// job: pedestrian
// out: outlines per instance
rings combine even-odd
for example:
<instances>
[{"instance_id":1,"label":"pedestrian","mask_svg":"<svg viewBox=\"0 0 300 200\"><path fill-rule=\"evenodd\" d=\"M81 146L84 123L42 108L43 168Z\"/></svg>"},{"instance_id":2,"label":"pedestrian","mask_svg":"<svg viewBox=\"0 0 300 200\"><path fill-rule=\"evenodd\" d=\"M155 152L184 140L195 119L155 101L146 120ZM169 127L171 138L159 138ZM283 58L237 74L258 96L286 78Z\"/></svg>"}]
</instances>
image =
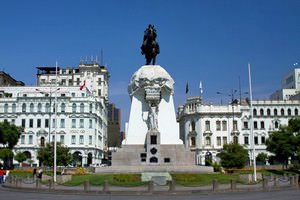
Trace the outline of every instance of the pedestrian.
<instances>
[{"instance_id":1,"label":"pedestrian","mask_svg":"<svg viewBox=\"0 0 300 200\"><path fill-rule=\"evenodd\" d=\"M2 167L0 170L0 184L2 184L4 180L4 171Z\"/></svg>"},{"instance_id":2,"label":"pedestrian","mask_svg":"<svg viewBox=\"0 0 300 200\"><path fill-rule=\"evenodd\" d=\"M5 183L7 178L9 175L9 170L6 170L5 173L3 180L4 184Z\"/></svg>"},{"instance_id":3,"label":"pedestrian","mask_svg":"<svg viewBox=\"0 0 300 200\"><path fill-rule=\"evenodd\" d=\"M38 178L41 179L42 179L42 175L43 171L41 167L38 172Z\"/></svg>"},{"instance_id":4,"label":"pedestrian","mask_svg":"<svg viewBox=\"0 0 300 200\"><path fill-rule=\"evenodd\" d=\"M36 176L37 169L35 167L33 170L33 178L37 177Z\"/></svg>"}]
</instances>

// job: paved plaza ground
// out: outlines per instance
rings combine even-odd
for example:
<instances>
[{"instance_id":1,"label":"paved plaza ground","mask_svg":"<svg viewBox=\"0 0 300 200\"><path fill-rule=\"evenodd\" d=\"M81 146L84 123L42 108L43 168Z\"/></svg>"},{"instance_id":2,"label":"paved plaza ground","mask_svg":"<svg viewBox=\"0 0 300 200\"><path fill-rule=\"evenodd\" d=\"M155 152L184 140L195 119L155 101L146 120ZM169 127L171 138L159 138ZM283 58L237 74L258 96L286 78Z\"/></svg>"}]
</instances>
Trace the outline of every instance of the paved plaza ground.
<instances>
[{"instance_id":1,"label":"paved plaza ground","mask_svg":"<svg viewBox=\"0 0 300 200\"><path fill-rule=\"evenodd\" d=\"M194 193L187 194L183 193L173 194L153 194L131 195L121 195L101 194L103 195L95 194L86 194L82 193L78 194L70 194L58 193L46 192L30 191L14 189L6 188L0 186L0 199L26 200L48 200L52 199L67 200L106 200L151 200L155 199L160 200L197 200L201 199L218 200L251 200L256 199L273 200L277 199L284 200L298 200L300 196L300 189L295 187L291 188L285 188L284 190L274 191L247 192L227 193L193 194Z\"/></svg>"}]
</instances>

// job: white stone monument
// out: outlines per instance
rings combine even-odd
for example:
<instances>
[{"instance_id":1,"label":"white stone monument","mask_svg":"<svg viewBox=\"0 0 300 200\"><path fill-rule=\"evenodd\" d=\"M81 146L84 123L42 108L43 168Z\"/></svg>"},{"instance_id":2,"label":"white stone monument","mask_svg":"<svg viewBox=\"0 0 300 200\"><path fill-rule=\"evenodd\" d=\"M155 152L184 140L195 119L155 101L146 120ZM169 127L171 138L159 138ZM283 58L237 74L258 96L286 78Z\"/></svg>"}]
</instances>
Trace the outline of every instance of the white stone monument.
<instances>
[{"instance_id":1,"label":"white stone monument","mask_svg":"<svg viewBox=\"0 0 300 200\"><path fill-rule=\"evenodd\" d=\"M165 69L158 65L145 65L136 71L132 77L128 87L128 91L131 98L131 105L129 121L125 139L123 142L124 145L128 145L137 144L144 145L146 136L148 130L156 130L160 132L160 144L183 144L182 140L179 139L179 126L176 120L176 115L173 102L174 82L170 75L166 71Z\"/></svg>"},{"instance_id":2,"label":"white stone monument","mask_svg":"<svg viewBox=\"0 0 300 200\"><path fill-rule=\"evenodd\" d=\"M112 166L133 166L150 165L171 166L194 165L194 153L185 149L182 141L179 137L179 126L176 120L176 115L173 100L174 87L174 82L171 76L167 73L165 69L158 65L144 65L134 73L131 79L128 87L128 91L131 98L131 105L129 121L125 135L125 138L122 143L122 147L112 154Z\"/></svg>"}]
</instances>

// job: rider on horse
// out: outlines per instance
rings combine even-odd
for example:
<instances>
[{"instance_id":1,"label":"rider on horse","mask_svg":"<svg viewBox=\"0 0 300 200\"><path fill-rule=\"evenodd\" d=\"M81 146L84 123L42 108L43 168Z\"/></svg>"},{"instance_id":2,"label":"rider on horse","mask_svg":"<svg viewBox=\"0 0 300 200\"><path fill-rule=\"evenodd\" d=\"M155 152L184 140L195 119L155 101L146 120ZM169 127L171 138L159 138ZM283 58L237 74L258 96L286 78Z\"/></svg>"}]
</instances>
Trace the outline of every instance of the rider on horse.
<instances>
[{"instance_id":1,"label":"rider on horse","mask_svg":"<svg viewBox=\"0 0 300 200\"><path fill-rule=\"evenodd\" d=\"M156 31L154 27L154 25L151 25L149 24L147 29L145 30L144 34L143 43L141 47L142 53L144 56L145 54L146 61L146 65L149 65L151 62L152 59L152 65L155 65L156 55L160 53L159 46L160 45L156 42L156 38L157 36Z\"/></svg>"}]
</instances>

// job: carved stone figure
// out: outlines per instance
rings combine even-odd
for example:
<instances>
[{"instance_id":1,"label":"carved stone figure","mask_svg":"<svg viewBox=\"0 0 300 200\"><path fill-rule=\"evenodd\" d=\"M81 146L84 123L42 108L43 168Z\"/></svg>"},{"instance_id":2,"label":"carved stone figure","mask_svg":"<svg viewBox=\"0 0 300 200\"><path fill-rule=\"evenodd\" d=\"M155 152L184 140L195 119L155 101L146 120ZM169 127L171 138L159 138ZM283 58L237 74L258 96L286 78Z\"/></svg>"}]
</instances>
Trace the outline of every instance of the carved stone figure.
<instances>
[{"instance_id":1,"label":"carved stone figure","mask_svg":"<svg viewBox=\"0 0 300 200\"><path fill-rule=\"evenodd\" d=\"M158 124L157 115L156 111L157 113L157 106L153 104L151 104L153 105L149 104L149 109L148 120L148 124L149 130L157 130L158 128Z\"/></svg>"},{"instance_id":2,"label":"carved stone figure","mask_svg":"<svg viewBox=\"0 0 300 200\"><path fill-rule=\"evenodd\" d=\"M142 52L142 55L145 55L146 61L146 65L150 65L150 64L152 60L152 65L155 65L156 57L156 55L160 53L159 45L157 41L156 40L157 35L156 30L154 27L154 25L151 25L149 24L147 29L144 32L143 43L141 47Z\"/></svg>"}]
</instances>

